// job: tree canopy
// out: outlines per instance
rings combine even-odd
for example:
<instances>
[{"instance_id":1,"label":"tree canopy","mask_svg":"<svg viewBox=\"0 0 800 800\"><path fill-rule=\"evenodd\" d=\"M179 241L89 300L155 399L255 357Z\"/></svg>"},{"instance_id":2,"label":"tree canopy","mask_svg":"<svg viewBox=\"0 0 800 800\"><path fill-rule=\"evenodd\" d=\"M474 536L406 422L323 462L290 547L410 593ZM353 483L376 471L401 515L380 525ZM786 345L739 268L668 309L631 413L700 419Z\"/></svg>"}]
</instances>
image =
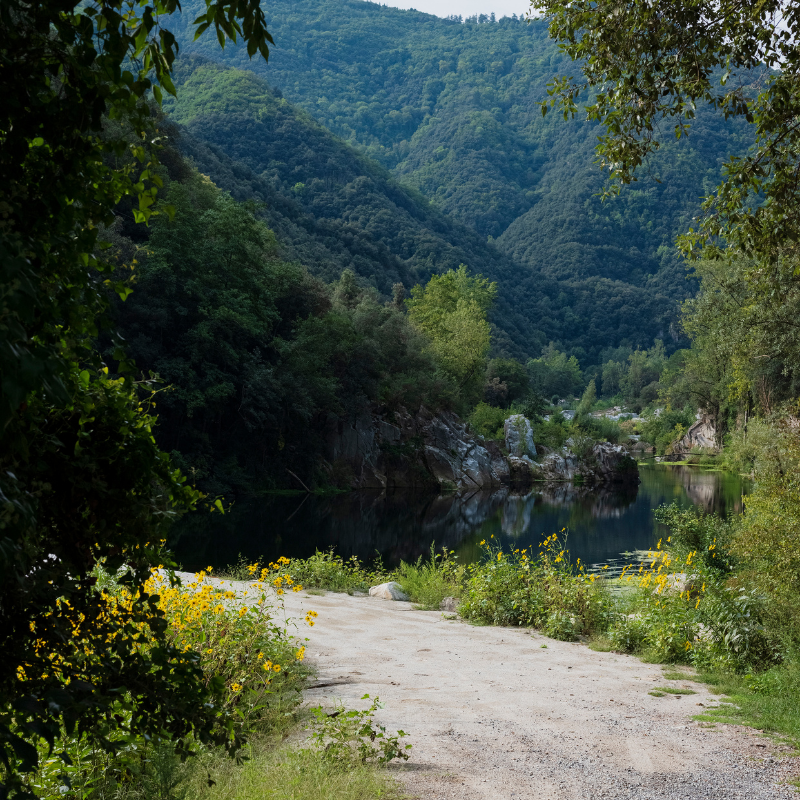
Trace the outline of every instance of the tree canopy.
<instances>
[{"instance_id":1,"label":"tree canopy","mask_svg":"<svg viewBox=\"0 0 800 800\"><path fill-rule=\"evenodd\" d=\"M470 388L482 380L486 357L490 344L490 327L486 317L498 291L496 285L479 275L471 277L463 263L459 268L431 278L425 287L415 286L406 302L411 322L430 338L432 350L443 370L450 375L465 394L469 394Z\"/></svg>"},{"instance_id":2,"label":"tree canopy","mask_svg":"<svg viewBox=\"0 0 800 800\"><path fill-rule=\"evenodd\" d=\"M206 685L195 660L167 644L164 623L143 586L159 556L167 522L200 499L155 443L148 386L131 379L131 366L119 341L111 348L116 377L95 350L95 340L108 321L109 295L128 296L130 274L117 276L103 254L101 228L113 224L115 206L124 198L134 202L133 216L142 223L153 217L158 186L157 137L148 100L174 90L170 74L179 45L164 24L179 7L178 0L36 0L9 0L0 6L0 182L0 376L0 650L0 760L3 764L1 795L25 794L21 775L35 768L42 739L52 744L62 725L109 751L121 745L114 732L127 726L130 732L171 738L185 754L188 734L236 748L242 743L214 705L215 685ZM258 0L208 0L192 27L199 34L211 27L220 43L241 38L250 54L267 55L270 40ZM99 561L112 571L125 568L122 579L133 599L125 611L98 589L93 571Z\"/></svg>"},{"instance_id":3,"label":"tree canopy","mask_svg":"<svg viewBox=\"0 0 800 800\"><path fill-rule=\"evenodd\" d=\"M597 148L602 164L616 183L629 184L637 171L671 135L678 138L688 135L703 105L727 119L742 118L753 128L754 146L746 153L732 155L724 167L724 180L705 204L702 223L682 240L686 250L703 245L714 251L722 242L746 254L774 257L778 251L794 244L800 236L800 184L796 167L799 144L800 70L800 6L773 0L755 4L693 0L654 2L639 0L622 5L613 0L566 2L559 0L534 0L533 7L546 17L551 35L576 63L583 77L561 76L550 85L551 100L543 103L542 112L558 103L566 116L576 114L578 98L591 91L586 116L606 128Z\"/></svg>"}]
</instances>

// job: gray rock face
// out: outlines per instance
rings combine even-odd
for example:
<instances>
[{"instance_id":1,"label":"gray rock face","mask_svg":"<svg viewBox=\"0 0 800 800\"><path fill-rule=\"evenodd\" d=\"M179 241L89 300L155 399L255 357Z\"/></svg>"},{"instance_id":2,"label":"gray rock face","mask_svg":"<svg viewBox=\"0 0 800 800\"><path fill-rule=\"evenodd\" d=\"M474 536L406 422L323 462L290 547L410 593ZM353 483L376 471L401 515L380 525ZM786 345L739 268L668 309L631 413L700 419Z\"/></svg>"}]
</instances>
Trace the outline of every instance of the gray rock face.
<instances>
[{"instance_id":1,"label":"gray rock face","mask_svg":"<svg viewBox=\"0 0 800 800\"><path fill-rule=\"evenodd\" d=\"M579 459L577 455L566 447L545 456L536 466L534 474L538 480L551 481L573 481L577 479L586 484L639 482L638 467L623 446L606 443L599 443L594 445L590 453L583 459Z\"/></svg>"},{"instance_id":2,"label":"gray rock face","mask_svg":"<svg viewBox=\"0 0 800 800\"><path fill-rule=\"evenodd\" d=\"M623 447L606 443L597 444L581 459L568 446L552 452L540 447L538 458L529 421L523 415L514 415L505 422L505 435L509 454L505 455L496 442L485 442L469 432L466 425L454 414L448 412L432 413L423 407L414 415L403 409L389 416L365 414L347 422L331 418L327 440L327 458L323 465L340 485L358 489L429 488L463 491L491 490L504 485L524 486L536 481L580 482L589 485L624 482L638 482L638 469Z\"/></svg>"},{"instance_id":3,"label":"gray rock face","mask_svg":"<svg viewBox=\"0 0 800 800\"><path fill-rule=\"evenodd\" d=\"M506 448L510 456L535 458L538 454L534 443L531 425L529 421L524 415L517 414L509 417L504 424L504 433Z\"/></svg>"},{"instance_id":4,"label":"gray rock face","mask_svg":"<svg viewBox=\"0 0 800 800\"><path fill-rule=\"evenodd\" d=\"M408 601L409 597L404 593L401 586L396 582L392 581L369 588L369 595L384 600Z\"/></svg>"},{"instance_id":5,"label":"gray rock face","mask_svg":"<svg viewBox=\"0 0 800 800\"><path fill-rule=\"evenodd\" d=\"M403 409L390 418L365 414L347 423L331 418L327 439L327 466L331 473L345 474L346 483L352 488L388 488L438 486L454 489L487 489L501 485L502 480L493 467L500 466L499 452L492 455L478 438L471 434L455 414L445 412L434 414L423 407L413 416Z\"/></svg>"},{"instance_id":6,"label":"gray rock face","mask_svg":"<svg viewBox=\"0 0 800 800\"><path fill-rule=\"evenodd\" d=\"M673 452L678 453L687 453L695 448L699 448L716 451L718 449L717 444L717 432L712 420L709 416L703 415L701 418L691 425L684 436L673 445Z\"/></svg>"}]
</instances>

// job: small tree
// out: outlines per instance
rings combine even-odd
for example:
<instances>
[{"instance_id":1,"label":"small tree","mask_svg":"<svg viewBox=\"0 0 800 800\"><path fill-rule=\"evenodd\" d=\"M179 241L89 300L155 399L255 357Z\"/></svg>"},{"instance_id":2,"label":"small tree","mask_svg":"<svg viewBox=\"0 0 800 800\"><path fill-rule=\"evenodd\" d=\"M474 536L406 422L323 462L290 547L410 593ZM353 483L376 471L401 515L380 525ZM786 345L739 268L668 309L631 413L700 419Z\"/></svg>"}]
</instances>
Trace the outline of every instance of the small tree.
<instances>
[{"instance_id":1,"label":"small tree","mask_svg":"<svg viewBox=\"0 0 800 800\"><path fill-rule=\"evenodd\" d=\"M430 338L432 351L442 370L456 381L464 399L472 398L479 390L490 343L490 327L486 316L494 301L497 291L495 283L491 283L480 275L470 276L466 266L462 264L457 270L450 270L442 275L432 277L426 286L415 286L411 291L411 296L406 302L412 323Z\"/></svg>"}]
</instances>

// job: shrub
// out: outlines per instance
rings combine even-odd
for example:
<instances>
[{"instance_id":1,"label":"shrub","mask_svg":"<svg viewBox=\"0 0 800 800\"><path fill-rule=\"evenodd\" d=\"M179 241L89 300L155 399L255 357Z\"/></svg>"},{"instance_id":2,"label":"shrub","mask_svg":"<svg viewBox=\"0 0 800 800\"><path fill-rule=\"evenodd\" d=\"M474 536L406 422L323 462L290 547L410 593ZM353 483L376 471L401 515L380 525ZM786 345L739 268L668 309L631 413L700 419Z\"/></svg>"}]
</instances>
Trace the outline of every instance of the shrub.
<instances>
[{"instance_id":1,"label":"shrub","mask_svg":"<svg viewBox=\"0 0 800 800\"><path fill-rule=\"evenodd\" d=\"M569 424L560 409L552 413L549 420L542 420L533 424L533 434L535 443L540 444L552 449L557 449L562 447L570 434Z\"/></svg>"},{"instance_id":2,"label":"shrub","mask_svg":"<svg viewBox=\"0 0 800 800\"><path fill-rule=\"evenodd\" d=\"M609 638L614 648L623 652L632 653L642 651L647 635L647 626L645 620L638 614L622 615L609 632Z\"/></svg>"},{"instance_id":3,"label":"shrub","mask_svg":"<svg viewBox=\"0 0 800 800\"><path fill-rule=\"evenodd\" d=\"M504 434L503 428L506 418L512 413L505 409L491 406L483 402L479 402L468 419L473 431L487 439L504 439Z\"/></svg>"},{"instance_id":4,"label":"shrub","mask_svg":"<svg viewBox=\"0 0 800 800\"><path fill-rule=\"evenodd\" d=\"M603 441L607 441L614 444L627 440L629 435L622 430L619 423L604 416L596 417L587 415L580 418L576 423L581 430L596 440Z\"/></svg>"},{"instance_id":5,"label":"shrub","mask_svg":"<svg viewBox=\"0 0 800 800\"><path fill-rule=\"evenodd\" d=\"M641 426L641 435L643 440L654 444L658 454L664 454L673 442L680 438L695 421L695 411L693 407L688 406L681 410L673 409L663 409L657 415L655 412L645 415L645 421Z\"/></svg>"},{"instance_id":6,"label":"shrub","mask_svg":"<svg viewBox=\"0 0 800 800\"><path fill-rule=\"evenodd\" d=\"M604 629L610 608L610 598L593 576L587 576L579 565L577 569L570 564L564 541L554 534L543 542L538 552L517 549L508 554L483 541L484 557L482 563L467 567L467 580L459 611L464 618L489 624L506 625L525 625L542 628L555 638L573 639L582 634Z\"/></svg>"},{"instance_id":7,"label":"shrub","mask_svg":"<svg viewBox=\"0 0 800 800\"><path fill-rule=\"evenodd\" d=\"M733 527L730 523L713 514L708 514L698 508L687 509L679 507L677 502L657 508L654 513L656 521L667 526L671 530L667 542L673 552L684 558L691 552L696 553L695 559L701 561L705 568L723 574L731 573L735 563L730 549L733 532Z\"/></svg>"},{"instance_id":8,"label":"shrub","mask_svg":"<svg viewBox=\"0 0 800 800\"><path fill-rule=\"evenodd\" d=\"M690 663L701 669L735 672L766 668L780 658L775 638L769 635L763 624L763 597L728 584L727 567L720 568L714 556L720 539L712 539L708 549L687 549L694 544L702 543L724 524L720 520L672 506L661 510L662 521L667 510L675 523L667 543L675 545L669 550L661 550L661 541L636 573L631 567L624 568L620 581L634 583L635 593L628 603L634 614L618 614L607 635L620 650L645 653L652 660L667 663ZM729 559L723 547L719 560L724 566Z\"/></svg>"},{"instance_id":9,"label":"shrub","mask_svg":"<svg viewBox=\"0 0 800 800\"><path fill-rule=\"evenodd\" d=\"M378 563L373 569L366 569L357 557L353 556L348 559L344 559L332 551L318 552L306 559L295 559L287 560L280 570L281 574L289 576L296 582L308 588L315 588L338 592L368 591L371 585L382 583L390 578Z\"/></svg>"},{"instance_id":10,"label":"shrub","mask_svg":"<svg viewBox=\"0 0 800 800\"><path fill-rule=\"evenodd\" d=\"M441 553L435 553L435 545L431 544L430 561L424 562L421 556L413 565L402 562L392 577L399 583L411 600L427 609L438 609L442 600L447 596L459 597L461 593L461 584L467 568L456 564L452 553L445 550Z\"/></svg>"},{"instance_id":11,"label":"shrub","mask_svg":"<svg viewBox=\"0 0 800 800\"><path fill-rule=\"evenodd\" d=\"M161 607L168 619L170 640L180 649L197 653L201 667L209 680L224 681L224 703L237 717L239 725L247 731L273 729L281 724L286 712L299 702L299 691L308 672L302 665L305 648L293 641L289 634L281 598L285 591L300 591L303 587L279 572L289 559L281 559L266 569L251 564L252 575L256 580L240 596L234 583L224 589L213 584L207 571L200 571L187 586L171 586L159 575L154 576L154 590L159 593ZM305 621L313 625L315 613L310 611Z\"/></svg>"},{"instance_id":12,"label":"shrub","mask_svg":"<svg viewBox=\"0 0 800 800\"><path fill-rule=\"evenodd\" d=\"M409 744L402 746L399 740L409 735L399 729L395 735L388 735L384 726L374 723L374 712L383 707L377 696L367 710L347 710L339 703L332 714L320 706L312 709L315 719L311 725L312 734L310 738L325 759L347 766L357 762L366 763L370 762L387 763L395 759L408 760L409 756L407 752L413 746ZM370 695L365 694L361 699L371 700Z\"/></svg>"},{"instance_id":13,"label":"shrub","mask_svg":"<svg viewBox=\"0 0 800 800\"><path fill-rule=\"evenodd\" d=\"M291 636L284 617L281 596L286 590L301 588L277 572L285 560L280 563L260 570L242 594L233 584L226 588L212 584L207 571L198 572L187 586L171 582L166 574L156 572L145 587L150 596L156 596L160 615L166 625L166 641L200 666L207 684L214 687L229 724L228 736L239 741L252 732L270 733L283 731L291 721L308 670L303 666L305 648ZM186 783L191 771L181 760L174 743L165 738L141 736L129 710L125 696L108 712L116 715L119 733L112 735L111 747L102 749L85 739L63 732L52 749L42 744L42 766L31 783L38 796L116 798L160 798L178 800L187 794ZM111 577L99 571L99 582L110 613L121 613L138 599ZM142 627L135 636L143 652L154 645ZM196 752L200 742L186 741L183 746ZM307 612L306 623L313 625L316 612ZM267 586L272 586L276 593L267 595Z\"/></svg>"}]
</instances>

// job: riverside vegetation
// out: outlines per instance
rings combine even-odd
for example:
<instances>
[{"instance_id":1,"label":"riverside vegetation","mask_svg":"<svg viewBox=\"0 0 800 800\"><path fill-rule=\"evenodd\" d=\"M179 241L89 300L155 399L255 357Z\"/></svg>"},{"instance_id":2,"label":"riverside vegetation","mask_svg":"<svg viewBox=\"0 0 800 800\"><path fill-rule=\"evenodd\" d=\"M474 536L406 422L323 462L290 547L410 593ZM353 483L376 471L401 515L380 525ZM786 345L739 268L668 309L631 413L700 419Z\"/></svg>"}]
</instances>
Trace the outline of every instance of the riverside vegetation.
<instances>
[{"instance_id":1,"label":"riverside vegetation","mask_svg":"<svg viewBox=\"0 0 800 800\"><path fill-rule=\"evenodd\" d=\"M476 624L533 626L554 639L588 641L592 648L632 653L652 662L693 667L698 679L711 684L731 698L712 719L741 721L800 742L800 720L795 699L800 688L800 588L797 584L796 550L786 551L787 525L796 518L795 499L785 507L786 516L774 514L775 494L785 497L788 489L773 471L775 464L759 463L761 478L747 502L748 511L739 519L729 520L672 505L659 508L655 515L668 532L638 563L627 565L619 577L607 578L604 569L588 573L584 565L570 561L565 531L547 537L538 548L505 552L488 541L481 542L484 552L480 564L458 564L451 553L431 551L430 558L386 572L379 564L369 570L353 558L346 561L328 552L284 564L283 573L316 588L337 591L364 591L373 584L394 579L421 608L437 609L446 596L456 598L459 616ZM800 436L794 433L792 458L800 455ZM689 673L678 671L673 676L684 680Z\"/></svg>"},{"instance_id":2,"label":"riverside vegetation","mask_svg":"<svg viewBox=\"0 0 800 800\"><path fill-rule=\"evenodd\" d=\"M354 70L326 69L327 87L392 82L373 108L341 92L348 108L325 99L322 117L368 155L345 144L254 76L210 62L177 60L176 32L190 42L207 30L237 55L266 59L274 43L259 2L197 1L192 23L176 19L177 0L7 1L0 4L0 179L0 374L0 791L4 796L181 793L181 758L241 753L249 735L254 758L245 770L219 766L229 785L257 795L264 774L291 777L301 766L318 786L355 785L309 753L280 754L259 738L281 730L302 678L301 648L277 623L262 635L251 624L259 611L225 610L234 601L196 587L186 595L152 584L152 566L171 563L163 547L172 521L191 510L223 513L223 498L291 487L331 488L320 460L325 427L373 410L404 407L457 410L492 437L514 407L532 418L541 441L554 445L627 435L590 412L619 398L645 416L641 435L666 451L700 408L713 418L727 463L756 477L755 489L736 525L664 511L673 535L617 593L602 579L569 568L561 542L550 540L541 554L488 552L485 564L467 570L445 558L406 567L398 577L428 606L448 587L476 621L535 624L557 636L601 635L614 647L711 670L729 685L750 687L739 707L769 728L796 732L800 506L796 217L797 9L789 5L783 25L774 24L777 2L761 3L696 30L696 4L666 3L654 29L651 4L632 0L611 32L601 4L542 0L543 19L526 28L520 21L433 21L411 49L397 49L394 20L428 21L368 3L324 4L331 19L378 19L389 47L383 62L341 56ZM703 133L688 158L665 142L661 189L622 193L618 204L586 211L599 182L573 167L597 140L622 185L655 149L660 118L681 118L677 133ZM541 89L565 54L578 58L585 85L555 80L548 96L570 116L582 89L618 83L620 90L594 96L586 126L556 129L529 97L533 65ZM314 55L371 36L340 37L332 27L293 48L315 75ZM323 556L303 568L321 586L329 570L347 587L361 569ZM681 241L695 272L687 284L672 238L700 213L698 229ZM699 212L695 198L716 180L718 153L731 153L719 190ZM681 591L661 580L678 562L686 578ZM581 397L570 424L554 408ZM310 81L297 77L296 101L308 103ZM424 50L434 26L446 53ZM508 174L480 185L493 161ZM643 43L666 56L639 61ZM297 580L283 563L274 578ZM448 151L458 128L470 135ZM544 24L566 53L546 40Z\"/></svg>"},{"instance_id":3,"label":"riverside vegetation","mask_svg":"<svg viewBox=\"0 0 800 800\"><path fill-rule=\"evenodd\" d=\"M343 800L395 796L394 785L373 766L406 756L409 745L400 745L404 732L391 734L372 720L380 704L377 697L366 710L301 710L302 690L312 672L304 665L305 647L297 632L298 622L313 627L318 614L310 609L301 622L286 618L281 595L304 588L285 574L287 558L265 568L247 570L251 582L212 581L210 567L182 584L168 571L156 569L144 588L158 602L151 607L149 619L136 625L137 654L158 646L148 630L161 619L166 626L166 640L180 651L195 658L207 683L214 685L223 717L233 736L246 743L237 762L232 762L223 748L192 740L186 743L193 759L182 759L166 736L137 736L129 702L122 696L107 711L123 721L107 733L111 741L103 748L95 747L65 726L48 746L40 744L40 767L27 776L24 785L31 795L42 798L153 798L175 800L192 795L214 800L223 797L337 798ZM127 617L138 598L100 567L95 571L108 616ZM75 614L73 632L74 659L95 646L83 615ZM287 735L302 727L311 731L305 748L281 744ZM50 655L51 669L58 674L66 671L64 655ZM25 681L24 668L20 668L19 680Z\"/></svg>"}]
</instances>

